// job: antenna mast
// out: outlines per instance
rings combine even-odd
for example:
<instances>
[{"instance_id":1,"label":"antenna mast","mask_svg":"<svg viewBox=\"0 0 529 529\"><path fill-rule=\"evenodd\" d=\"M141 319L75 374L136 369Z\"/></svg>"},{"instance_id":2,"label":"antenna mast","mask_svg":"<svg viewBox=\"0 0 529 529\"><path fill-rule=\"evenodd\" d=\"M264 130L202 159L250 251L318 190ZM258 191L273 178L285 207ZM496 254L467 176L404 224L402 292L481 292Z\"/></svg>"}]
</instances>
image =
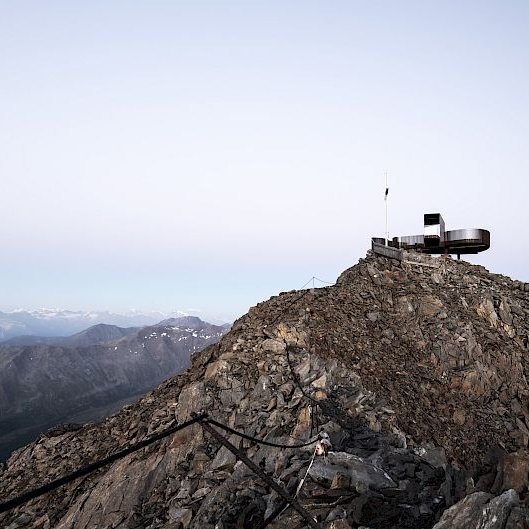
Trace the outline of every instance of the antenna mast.
<instances>
[{"instance_id":1,"label":"antenna mast","mask_svg":"<svg viewBox=\"0 0 529 529\"><path fill-rule=\"evenodd\" d=\"M385 175L385 193L384 197L385 205L385 244L387 247L389 238L388 223L388 195L389 191L388 184L388 174L386 170Z\"/></svg>"}]
</instances>

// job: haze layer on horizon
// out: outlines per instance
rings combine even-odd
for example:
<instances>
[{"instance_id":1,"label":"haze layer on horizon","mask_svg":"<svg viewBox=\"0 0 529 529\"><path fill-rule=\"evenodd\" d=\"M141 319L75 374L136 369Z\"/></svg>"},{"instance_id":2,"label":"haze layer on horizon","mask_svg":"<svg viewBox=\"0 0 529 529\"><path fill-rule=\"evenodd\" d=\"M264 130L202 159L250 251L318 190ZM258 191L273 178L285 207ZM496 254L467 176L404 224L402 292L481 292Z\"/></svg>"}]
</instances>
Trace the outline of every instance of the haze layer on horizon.
<instances>
[{"instance_id":1,"label":"haze layer on horizon","mask_svg":"<svg viewBox=\"0 0 529 529\"><path fill-rule=\"evenodd\" d=\"M367 252L371 236L384 236L384 171L389 172L390 236L421 233L423 212L441 212L449 229L481 227L491 230L492 250L468 260L517 279L529 281L527 225L529 102L529 4L521 1L425 2L269 2L259 5L246 2L27 2L2 3L0 22L2 94L0 101L1 176L0 213L0 309L49 306L77 309L137 309L170 311L189 307L228 320L245 312L248 307L281 291L299 288L314 275L330 282Z\"/></svg>"}]
</instances>

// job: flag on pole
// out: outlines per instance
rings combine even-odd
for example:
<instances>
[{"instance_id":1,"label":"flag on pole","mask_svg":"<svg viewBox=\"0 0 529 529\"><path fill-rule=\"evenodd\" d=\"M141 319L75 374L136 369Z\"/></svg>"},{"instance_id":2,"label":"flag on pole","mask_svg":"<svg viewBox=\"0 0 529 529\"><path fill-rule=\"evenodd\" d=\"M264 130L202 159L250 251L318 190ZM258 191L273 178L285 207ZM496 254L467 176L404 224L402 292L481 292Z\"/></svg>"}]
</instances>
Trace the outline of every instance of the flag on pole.
<instances>
[{"instance_id":1,"label":"flag on pole","mask_svg":"<svg viewBox=\"0 0 529 529\"><path fill-rule=\"evenodd\" d=\"M386 186L385 193L385 198L387 198L389 192L389 188L387 187Z\"/></svg>"}]
</instances>

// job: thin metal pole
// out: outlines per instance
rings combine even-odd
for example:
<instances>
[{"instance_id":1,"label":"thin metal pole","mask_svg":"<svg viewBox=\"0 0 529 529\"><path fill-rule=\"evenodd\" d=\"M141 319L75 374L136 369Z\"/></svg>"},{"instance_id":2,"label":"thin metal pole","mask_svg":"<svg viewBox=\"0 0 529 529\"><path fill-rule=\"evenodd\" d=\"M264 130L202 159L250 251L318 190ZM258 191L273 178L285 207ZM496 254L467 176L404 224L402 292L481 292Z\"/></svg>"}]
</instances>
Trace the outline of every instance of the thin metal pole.
<instances>
[{"instance_id":1,"label":"thin metal pole","mask_svg":"<svg viewBox=\"0 0 529 529\"><path fill-rule=\"evenodd\" d=\"M385 175L385 193L384 197L385 203L385 244L387 247L389 238L388 223L388 174L386 170Z\"/></svg>"},{"instance_id":2,"label":"thin metal pole","mask_svg":"<svg viewBox=\"0 0 529 529\"><path fill-rule=\"evenodd\" d=\"M312 517L300 504L297 500L293 497L282 487L278 484L257 465L212 427L207 422L201 421L202 428L215 438L263 480L289 504L298 512L312 529L321 529L321 526Z\"/></svg>"}]
</instances>

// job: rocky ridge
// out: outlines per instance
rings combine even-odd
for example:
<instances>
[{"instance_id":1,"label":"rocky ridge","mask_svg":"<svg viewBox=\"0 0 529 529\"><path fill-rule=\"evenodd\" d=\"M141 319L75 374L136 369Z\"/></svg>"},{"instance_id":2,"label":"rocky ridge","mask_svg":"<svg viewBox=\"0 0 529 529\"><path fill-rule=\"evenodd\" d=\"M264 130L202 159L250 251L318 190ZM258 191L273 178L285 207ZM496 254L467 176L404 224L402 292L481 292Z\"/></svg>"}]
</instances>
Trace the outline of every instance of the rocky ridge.
<instances>
[{"instance_id":1,"label":"rocky ridge","mask_svg":"<svg viewBox=\"0 0 529 529\"><path fill-rule=\"evenodd\" d=\"M310 466L314 448L278 449L227 436L252 459L293 494L302 482L298 497L306 509L326 528L432 528L524 529L529 513L521 500L527 500L529 422L527 373L529 294L527 286L468 263L406 253L403 262L370 255L342 274L334 287L282 294L251 309L220 342L195 355L192 366L184 375L168 380L142 400L101 423L74 430L51 431L10 457L0 475L0 496L6 499L152 435L205 409L215 419L256 438L288 444L311 439L322 429L329 434L332 448L326 459L318 456ZM146 528L153 529L255 527L279 506L277 495L197 424L70 485L1 516L0 521L7 528ZM267 527L304 527L300 517L288 508Z\"/></svg>"},{"instance_id":2,"label":"rocky ridge","mask_svg":"<svg viewBox=\"0 0 529 529\"><path fill-rule=\"evenodd\" d=\"M114 412L126 403L151 390L168 377L173 376L188 367L193 353L219 340L226 331L225 327L212 325L197 318L187 316L140 329L125 329L100 324L70 337L56 338L57 342L49 345L7 346L0 344L0 459L4 459L11 451L36 438L39 433L60 423L96 420Z\"/></svg>"}]
</instances>

